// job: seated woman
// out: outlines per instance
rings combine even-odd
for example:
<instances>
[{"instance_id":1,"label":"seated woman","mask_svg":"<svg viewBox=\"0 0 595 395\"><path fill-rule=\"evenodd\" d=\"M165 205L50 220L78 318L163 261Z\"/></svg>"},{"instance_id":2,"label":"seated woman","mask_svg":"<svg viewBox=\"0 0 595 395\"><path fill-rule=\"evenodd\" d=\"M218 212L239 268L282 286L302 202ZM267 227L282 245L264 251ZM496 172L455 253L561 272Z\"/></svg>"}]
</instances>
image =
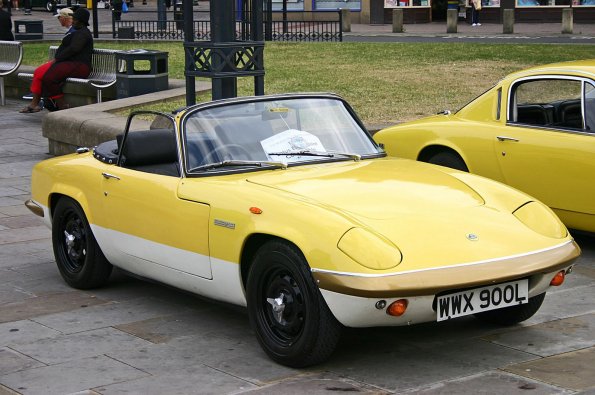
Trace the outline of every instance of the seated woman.
<instances>
[{"instance_id":1,"label":"seated woman","mask_svg":"<svg viewBox=\"0 0 595 395\"><path fill-rule=\"evenodd\" d=\"M33 113L41 110L39 103L42 96L54 101L58 109L64 109L70 107L65 102L61 88L65 80L70 77L85 78L90 74L93 45L93 37L88 28L89 12L84 8L78 8L73 14L73 31L66 34L56 52L54 59L38 67L34 72L31 90L33 97L31 103L19 112L24 113Z\"/></svg>"}]
</instances>

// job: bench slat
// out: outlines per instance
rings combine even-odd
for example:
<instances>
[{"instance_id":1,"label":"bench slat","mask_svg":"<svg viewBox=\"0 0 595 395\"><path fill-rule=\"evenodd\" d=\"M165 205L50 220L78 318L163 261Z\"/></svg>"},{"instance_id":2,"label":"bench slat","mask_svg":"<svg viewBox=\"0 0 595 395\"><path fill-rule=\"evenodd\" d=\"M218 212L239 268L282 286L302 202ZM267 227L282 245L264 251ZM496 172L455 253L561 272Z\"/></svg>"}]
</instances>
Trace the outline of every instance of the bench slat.
<instances>
[{"instance_id":1,"label":"bench slat","mask_svg":"<svg viewBox=\"0 0 595 395\"><path fill-rule=\"evenodd\" d=\"M23 56L23 46L21 41L0 41L0 103L3 107L5 104L5 100L4 77L13 73L21 64Z\"/></svg>"}]
</instances>

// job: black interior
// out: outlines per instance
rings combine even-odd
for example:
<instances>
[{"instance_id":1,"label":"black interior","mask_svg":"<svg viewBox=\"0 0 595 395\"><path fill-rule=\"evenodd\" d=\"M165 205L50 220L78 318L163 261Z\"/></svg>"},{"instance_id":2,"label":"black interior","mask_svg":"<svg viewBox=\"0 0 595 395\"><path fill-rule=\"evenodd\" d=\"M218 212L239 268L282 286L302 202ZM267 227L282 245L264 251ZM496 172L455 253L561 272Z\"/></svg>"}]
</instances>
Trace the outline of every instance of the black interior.
<instances>
[{"instance_id":1,"label":"black interior","mask_svg":"<svg viewBox=\"0 0 595 395\"><path fill-rule=\"evenodd\" d=\"M128 168L141 171L158 174L174 176L180 176L177 145L175 135L173 129L152 129L154 130L129 132L126 137L122 151L122 166Z\"/></svg>"},{"instance_id":2,"label":"black interior","mask_svg":"<svg viewBox=\"0 0 595 395\"><path fill-rule=\"evenodd\" d=\"M126 138L125 144L122 151L122 167L150 173L173 176L180 176L177 145L175 135L173 129L152 129L152 130L129 132ZM117 136L116 140L109 141L96 146L93 152L94 157L105 163L116 164L119 152L118 148L122 146L123 134Z\"/></svg>"},{"instance_id":3,"label":"black interior","mask_svg":"<svg viewBox=\"0 0 595 395\"><path fill-rule=\"evenodd\" d=\"M549 126L563 128L582 129L583 127L581 108L581 100L572 100L560 101L544 104L529 104L519 105L517 109L517 122L520 123L532 125Z\"/></svg>"}]
</instances>

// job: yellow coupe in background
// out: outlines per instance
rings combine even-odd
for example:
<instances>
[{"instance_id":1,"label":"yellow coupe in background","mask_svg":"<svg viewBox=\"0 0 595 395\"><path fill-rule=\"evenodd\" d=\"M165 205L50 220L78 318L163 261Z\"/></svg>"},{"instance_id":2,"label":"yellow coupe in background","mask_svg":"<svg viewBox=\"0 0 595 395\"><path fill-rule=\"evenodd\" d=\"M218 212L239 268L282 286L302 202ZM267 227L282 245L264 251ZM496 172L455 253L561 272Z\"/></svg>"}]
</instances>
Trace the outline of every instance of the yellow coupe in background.
<instances>
[{"instance_id":1,"label":"yellow coupe in background","mask_svg":"<svg viewBox=\"0 0 595 395\"><path fill-rule=\"evenodd\" d=\"M538 311L550 286L561 286L580 250L552 210L528 195L479 176L404 159L389 158L372 139L348 104L332 94L294 94L231 99L196 105L172 115L144 112L132 113L124 134L89 150L44 161L33 167L31 200L26 204L50 226L57 267L66 283L82 290L106 284L113 266L214 299L247 307L250 322L263 349L273 360L289 366L302 367L325 361L336 347L342 326L357 327L407 325L472 315L489 322L506 325L526 320Z\"/></svg>"},{"instance_id":2,"label":"yellow coupe in background","mask_svg":"<svg viewBox=\"0 0 595 395\"><path fill-rule=\"evenodd\" d=\"M567 226L574 229L595 232L595 59L539 66L509 75L485 93L455 113L446 113L388 128L375 134L374 139L383 145L389 155L432 163L478 174L508 184L536 197L552 208Z\"/></svg>"}]
</instances>

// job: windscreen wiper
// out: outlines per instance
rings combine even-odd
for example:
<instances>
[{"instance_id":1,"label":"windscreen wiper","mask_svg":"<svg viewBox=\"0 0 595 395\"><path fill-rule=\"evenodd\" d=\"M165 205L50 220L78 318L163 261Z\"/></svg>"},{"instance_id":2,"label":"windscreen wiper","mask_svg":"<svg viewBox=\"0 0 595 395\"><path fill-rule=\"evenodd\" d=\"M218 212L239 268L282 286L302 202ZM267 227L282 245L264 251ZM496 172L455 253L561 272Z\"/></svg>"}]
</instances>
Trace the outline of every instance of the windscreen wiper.
<instances>
[{"instance_id":1,"label":"windscreen wiper","mask_svg":"<svg viewBox=\"0 0 595 395\"><path fill-rule=\"evenodd\" d=\"M288 165L282 162L270 161L260 161L238 160L226 160L222 161L198 166L188 170L188 172L192 172L209 170L218 168L238 166L239 167L243 166L264 167L273 167L277 168L286 169Z\"/></svg>"},{"instance_id":2,"label":"windscreen wiper","mask_svg":"<svg viewBox=\"0 0 595 395\"><path fill-rule=\"evenodd\" d=\"M300 151L296 151L278 152L267 153L270 157L271 155L278 156L309 156L322 157L333 158L339 156L347 157L355 161L361 160L361 155L353 153L340 152L332 151L327 152L319 151L304 150Z\"/></svg>"}]
</instances>

